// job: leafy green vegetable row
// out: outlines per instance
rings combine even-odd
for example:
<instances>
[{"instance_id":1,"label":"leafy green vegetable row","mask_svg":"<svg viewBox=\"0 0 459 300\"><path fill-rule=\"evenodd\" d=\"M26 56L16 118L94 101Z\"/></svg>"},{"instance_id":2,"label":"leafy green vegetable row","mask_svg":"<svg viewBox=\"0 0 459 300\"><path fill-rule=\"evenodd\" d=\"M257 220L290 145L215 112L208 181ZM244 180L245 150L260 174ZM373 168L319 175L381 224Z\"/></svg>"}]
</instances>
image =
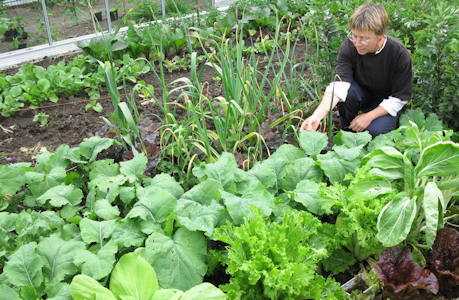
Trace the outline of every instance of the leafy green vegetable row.
<instances>
[{"instance_id":1,"label":"leafy green vegetable row","mask_svg":"<svg viewBox=\"0 0 459 300\"><path fill-rule=\"evenodd\" d=\"M37 157L36 164L22 163L0 166L0 263L3 271L0 275L0 291L19 294L22 298L57 297L69 300L69 283L74 275L81 273L105 283L120 255L135 250L155 269L160 287L187 290L202 282L204 277L213 273L215 265L223 264L231 277L229 283L220 287L230 295L250 299L257 296L278 299L285 297L340 298L344 295L334 280L323 276L322 270L332 273L342 272L355 263L379 254L387 246L406 243L419 250L417 260L421 262L437 233L449 218L449 210L458 198L459 145L450 141L451 131L443 130L440 123L431 115L427 119L420 112L411 112L401 119L401 128L371 141L367 133L340 132L335 138L332 150L323 154L328 141L324 134L316 132L303 132L298 136L300 148L287 144L282 146L271 156L248 171L240 170L233 155L225 152L213 163L194 167L193 172L199 183L186 192L169 174L159 174L152 178L143 175L148 161L141 153L130 160L118 163L104 157L116 141L95 137L88 139L74 149L62 144L53 154L45 151ZM227 244L227 250L209 249L209 240L216 240ZM336 221L329 223L318 221L325 216L334 216ZM302 278L293 288L288 282L297 281Z\"/></svg>"},{"instance_id":2,"label":"leafy green vegetable row","mask_svg":"<svg viewBox=\"0 0 459 300\"><path fill-rule=\"evenodd\" d=\"M90 97L85 109L92 109L99 112L103 109L97 101L100 99L100 89L104 83L104 70L90 58L87 56L80 55L66 63L62 61L55 65L51 65L46 69L40 66L29 64L23 65L17 73L13 75L0 75L0 114L5 117L10 116L20 109L26 106L37 107L47 101L58 102L60 97L67 96L72 96L84 92ZM119 76L116 80L120 83L123 79L134 83L138 81L136 78L140 75L150 71L150 67L145 61L133 59L127 55L123 55L122 59L118 60L116 66Z\"/></svg>"}]
</instances>

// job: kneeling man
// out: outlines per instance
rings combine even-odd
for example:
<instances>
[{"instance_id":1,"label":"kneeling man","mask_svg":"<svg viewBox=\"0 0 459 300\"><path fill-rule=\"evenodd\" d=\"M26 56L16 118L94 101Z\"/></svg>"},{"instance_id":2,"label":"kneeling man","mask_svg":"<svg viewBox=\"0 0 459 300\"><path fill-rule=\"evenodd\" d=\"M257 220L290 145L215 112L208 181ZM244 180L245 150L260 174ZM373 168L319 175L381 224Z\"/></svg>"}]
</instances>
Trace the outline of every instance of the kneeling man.
<instances>
[{"instance_id":1,"label":"kneeling man","mask_svg":"<svg viewBox=\"0 0 459 300\"><path fill-rule=\"evenodd\" d=\"M306 130L317 130L322 119L337 105L342 129L358 132L367 130L373 136L391 131L396 128L400 111L407 102L411 96L412 78L412 69L410 53L398 40L386 35L388 23L388 16L383 6L372 4L363 4L354 12L349 22L350 34L343 42L339 51L336 68L337 80L329 84L325 91L321 102L312 115L302 122L301 129Z\"/></svg>"}]
</instances>

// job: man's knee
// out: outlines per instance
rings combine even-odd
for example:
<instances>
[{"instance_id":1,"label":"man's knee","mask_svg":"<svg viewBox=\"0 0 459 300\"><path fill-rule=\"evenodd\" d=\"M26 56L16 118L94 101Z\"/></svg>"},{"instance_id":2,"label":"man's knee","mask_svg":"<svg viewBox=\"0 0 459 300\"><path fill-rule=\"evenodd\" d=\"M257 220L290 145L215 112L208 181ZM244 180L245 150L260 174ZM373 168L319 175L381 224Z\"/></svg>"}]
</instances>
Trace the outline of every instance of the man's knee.
<instances>
[{"instance_id":1,"label":"man's knee","mask_svg":"<svg viewBox=\"0 0 459 300\"><path fill-rule=\"evenodd\" d=\"M367 129L372 136L374 137L380 134L382 134L386 133L395 129L397 125L397 118L389 115L385 115L387 116L382 116L377 118L372 121Z\"/></svg>"}]
</instances>

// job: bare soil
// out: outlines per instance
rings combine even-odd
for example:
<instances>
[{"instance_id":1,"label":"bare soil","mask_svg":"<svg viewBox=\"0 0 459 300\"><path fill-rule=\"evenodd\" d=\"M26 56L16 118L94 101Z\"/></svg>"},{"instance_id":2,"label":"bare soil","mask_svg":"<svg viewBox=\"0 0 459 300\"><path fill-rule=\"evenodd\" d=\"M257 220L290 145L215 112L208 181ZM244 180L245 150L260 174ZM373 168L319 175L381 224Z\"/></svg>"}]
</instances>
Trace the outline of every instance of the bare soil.
<instances>
[{"instance_id":1,"label":"bare soil","mask_svg":"<svg viewBox=\"0 0 459 300\"><path fill-rule=\"evenodd\" d=\"M99 113L92 111L85 111L85 105L89 102L89 98L83 94L61 98L57 104L48 103L36 109L26 108L21 110L11 117L5 118L0 116L0 163L5 163L21 161L30 161L44 147L50 151L54 150L61 144L67 144L71 146L76 146L85 138L93 136L106 134L106 127L102 117L108 118L113 109L110 98L106 90L102 90L100 103L103 107L103 111ZM161 113L159 107L151 102L143 106L139 98L138 106L142 119L160 123ZM202 79L208 87L209 96L214 97L221 93L220 86L212 79L214 75L210 68L205 67L202 73ZM145 75L141 79L155 86L156 99L161 98L159 81L150 73ZM49 117L48 125L44 127L33 121L34 115L39 112L46 113ZM166 74L166 81L170 83L177 78L190 76L188 70Z\"/></svg>"}]
</instances>

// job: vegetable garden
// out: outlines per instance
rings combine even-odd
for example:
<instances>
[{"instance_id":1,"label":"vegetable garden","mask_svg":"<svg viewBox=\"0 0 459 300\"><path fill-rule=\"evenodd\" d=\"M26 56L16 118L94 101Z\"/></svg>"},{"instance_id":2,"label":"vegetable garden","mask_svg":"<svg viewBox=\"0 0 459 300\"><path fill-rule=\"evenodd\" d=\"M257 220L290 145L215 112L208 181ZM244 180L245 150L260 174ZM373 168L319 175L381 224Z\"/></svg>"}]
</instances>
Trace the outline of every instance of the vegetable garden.
<instances>
[{"instance_id":1,"label":"vegetable garden","mask_svg":"<svg viewBox=\"0 0 459 300\"><path fill-rule=\"evenodd\" d=\"M316 106L324 87L333 79L336 53L345 36L348 17L362 1L336 1L255 0L237 2L225 12L214 11L182 19L175 18L138 27L131 23L125 35L112 34L80 45L83 54L51 62L24 65L0 75L0 251L0 299L451 299L459 296L459 125L457 93L458 9L451 1L388 1L384 3L392 19L390 34L400 39L411 51L414 71L413 99L400 119L400 128L372 139L367 132L354 133L338 130L331 113L324 132L298 131L298 122Z\"/></svg>"}]
</instances>

